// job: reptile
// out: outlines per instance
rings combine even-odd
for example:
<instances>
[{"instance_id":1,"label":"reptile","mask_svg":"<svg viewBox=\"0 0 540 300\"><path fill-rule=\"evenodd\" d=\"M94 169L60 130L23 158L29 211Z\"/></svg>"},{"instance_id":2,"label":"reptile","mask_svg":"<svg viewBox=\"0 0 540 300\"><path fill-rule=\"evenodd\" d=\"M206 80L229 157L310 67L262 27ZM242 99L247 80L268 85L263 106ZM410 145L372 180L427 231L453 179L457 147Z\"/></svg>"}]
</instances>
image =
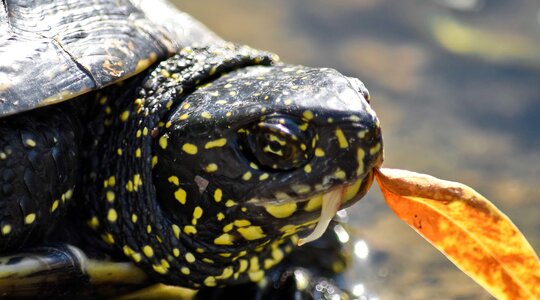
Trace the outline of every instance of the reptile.
<instances>
[{"instance_id":1,"label":"reptile","mask_svg":"<svg viewBox=\"0 0 540 300\"><path fill-rule=\"evenodd\" d=\"M281 62L275 54L224 41L197 21L163 1L23 1L3 1L0 22L0 232L0 293L13 296L68 294L96 282L156 282L196 289L220 287L263 281L292 251L322 236L337 210L352 205L366 193L373 179L374 169L382 163L382 140L379 121L370 106L370 95L362 82L328 68L313 68ZM119 265L130 266L122 277ZM112 274L95 270L117 270ZM55 290L47 286L53 281Z\"/></svg>"}]
</instances>

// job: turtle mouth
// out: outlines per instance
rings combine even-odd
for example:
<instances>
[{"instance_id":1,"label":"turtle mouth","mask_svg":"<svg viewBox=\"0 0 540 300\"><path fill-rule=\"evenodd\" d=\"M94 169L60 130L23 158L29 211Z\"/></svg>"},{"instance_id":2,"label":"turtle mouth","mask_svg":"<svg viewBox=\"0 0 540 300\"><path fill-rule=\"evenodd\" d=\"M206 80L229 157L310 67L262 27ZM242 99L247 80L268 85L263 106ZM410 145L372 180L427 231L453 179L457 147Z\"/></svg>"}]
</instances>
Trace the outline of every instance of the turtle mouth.
<instances>
[{"instance_id":1,"label":"turtle mouth","mask_svg":"<svg viewBox=\"0 0 540 300\"><path fill-rule=\"evenodd\" d=\"M314 226L311 224L317 223L311 232L306 236L297 241L298 246L314 241L323 235L326 229L338 210L348 207L355 203L363 197L371 185L374 173L371 169L364 177L358 178L348 182L338 184L331 187L322 192L314 194L308 197L281 199L252 199L247 202L253 205L263 207L269 212L275 212L275 216L279 216L281 209L294 203L296 208L295 213L287 217L305 221L305 215L311 220L302 224ZM296 229L301 229L305 226L301 225ZM318 211L319 215L315 215Z\"/></svg>"}]
</instances>

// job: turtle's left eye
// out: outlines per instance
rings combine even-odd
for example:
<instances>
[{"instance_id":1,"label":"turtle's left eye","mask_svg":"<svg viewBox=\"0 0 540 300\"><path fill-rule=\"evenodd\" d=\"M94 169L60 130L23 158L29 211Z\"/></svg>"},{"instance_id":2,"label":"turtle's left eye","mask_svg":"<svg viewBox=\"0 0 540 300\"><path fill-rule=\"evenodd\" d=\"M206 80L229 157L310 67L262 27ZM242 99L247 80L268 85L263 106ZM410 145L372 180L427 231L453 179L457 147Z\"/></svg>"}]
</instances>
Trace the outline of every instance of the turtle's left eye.
<instances>
[{"instance_id":1,"label":"turtle's left eye","mask_svg":"<svg viewBox=\"0 0 540 300\"><path fill-rule=\"evenodd\" d=\"M248 132L245 139L249 153L261 167L273 170L288 170L300 167L306 163L310 157L311 153L311 135L308 129L301 131L296 121L286 118L273 117L255 124Z\"/></svg>"}]
</instances>

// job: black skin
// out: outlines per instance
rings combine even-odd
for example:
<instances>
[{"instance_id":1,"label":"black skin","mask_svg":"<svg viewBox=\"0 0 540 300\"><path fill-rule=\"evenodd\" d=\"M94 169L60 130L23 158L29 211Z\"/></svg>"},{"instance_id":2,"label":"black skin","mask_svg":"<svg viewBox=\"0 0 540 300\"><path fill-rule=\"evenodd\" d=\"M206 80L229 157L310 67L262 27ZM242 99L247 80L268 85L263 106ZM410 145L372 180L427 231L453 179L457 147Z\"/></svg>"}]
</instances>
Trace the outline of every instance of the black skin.
<instances>
[{"instance_id":1,"label":"black skin","mask_svg":"<svg viewBox=\"0 0 540 300\"><path fill-rule=\"evenodd\" d=\"M367 101L367 91L359 81L345 77L335 71L277 64L270 54L236 46L186 49L143 75L97 93L91 108L81 105L88 120L84 125L82 151L65 150L80 154L73 163L82 162L80 177L74 176L73 182L82 181L74 193L78 201L73 207L76 224L57 230L56 238L77 245L89 253L101 251L116 260L129 258L156 281L194 288L223 286L261 280L265 276L283 287L277 290L287 291L293 273L286 263L272 271L295 246L299 232L304 236L313 228L320 213L320 196L330 190L345 187L341 207L349 206L363 196L371 184L374 168L382 162L382 143L378 122ZM95 233L73 239L73 228L79 232L81 224L88 225ZM20 233L30 228L17 226L17 240L30 233ZM15 249L25 245L10 238L9 247ZM51 199L42 204L42 211L51 210ZM58 170L50 169L46 172L63 175ZM47 213L43 211L38 217L48 219ZM28 145L21 150L28 156ZM14 195L10 203L20 198Z\"/></svg>"}]
</instances>

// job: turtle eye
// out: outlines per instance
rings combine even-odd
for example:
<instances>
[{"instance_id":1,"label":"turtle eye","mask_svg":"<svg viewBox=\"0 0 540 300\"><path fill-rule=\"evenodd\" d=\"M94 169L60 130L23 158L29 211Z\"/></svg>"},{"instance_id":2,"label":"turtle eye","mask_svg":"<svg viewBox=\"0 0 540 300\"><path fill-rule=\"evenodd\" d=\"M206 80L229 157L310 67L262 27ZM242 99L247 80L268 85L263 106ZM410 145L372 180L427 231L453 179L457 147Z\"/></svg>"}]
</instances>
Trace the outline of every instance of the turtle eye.
<instances>
[{"instance_id":1,"label":"turtle eye","mask_svg":"<svg viewBox=\"0 0 540 300\"><path fill-rule=\"evenodd\" d=\"M310 132L306 127L304 131L300 130L298 123L292 119L286 118L273 117L255 124L248 132L246 138L250 154L261 167L273 170L288 170L296 168L306 163L311 155L311 143Z\"/></svg>"}]
</instances>

